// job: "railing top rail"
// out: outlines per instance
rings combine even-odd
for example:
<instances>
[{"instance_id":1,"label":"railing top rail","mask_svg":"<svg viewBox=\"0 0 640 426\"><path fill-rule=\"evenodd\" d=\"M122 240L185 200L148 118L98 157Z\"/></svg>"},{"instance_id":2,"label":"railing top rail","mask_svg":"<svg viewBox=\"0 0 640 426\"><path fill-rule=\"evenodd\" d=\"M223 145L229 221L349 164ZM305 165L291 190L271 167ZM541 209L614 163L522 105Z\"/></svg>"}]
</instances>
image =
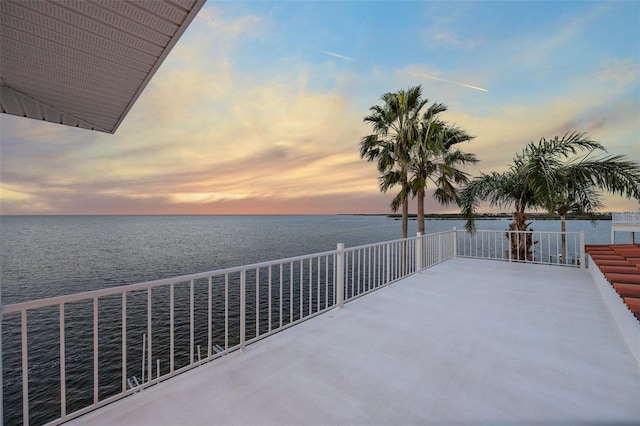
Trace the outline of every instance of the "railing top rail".
<instances>
[{"instance_id":1,"label":"railing top rail","mask_svg":"<svg viewBox=\"0 0 640 426\"><path fill-rule=\"evenodd\" d=\"M455 227L454 229L445 231L442 231L434 233L425 234L420 237L436 236L439 235L443 235L452 233L457 232L457 229Z\"/></svg>"},{"instance_id":2,"label":"railing top rail","mask_svg":"<svg viewBox=\"0 0 640 426\"><path fill-rule=\"evenodd\" d=\"M260 268L319 257L336 254L336 250L322 252L286 258L221 269L192 274L149 281L72 294L7 305L3 306L1 312L4 314L25 310L39 308L90 299L121 294L128 292L143 290L160 286L186 282L216 276Z\"/></svg>"},{"instance_id":3,"label":"railing top rail","mask_svg":"<svg viewBox=\"0 0 640 426\"><path fill-rule=\"evenodd\" d=\"M382 242L373 243L351 247L344 249L344 252L349 252L356 251L362 249L381 245L385 244L389 244L398 243L404 241L414 241L419 237L415 236L404 238L399 238L401 239L390 240ZM449 231L444 231L422 235L421 234L420 238L425 237L441 235L453 233L455 230L447 230Z\"/></svg>"}]
</instances>

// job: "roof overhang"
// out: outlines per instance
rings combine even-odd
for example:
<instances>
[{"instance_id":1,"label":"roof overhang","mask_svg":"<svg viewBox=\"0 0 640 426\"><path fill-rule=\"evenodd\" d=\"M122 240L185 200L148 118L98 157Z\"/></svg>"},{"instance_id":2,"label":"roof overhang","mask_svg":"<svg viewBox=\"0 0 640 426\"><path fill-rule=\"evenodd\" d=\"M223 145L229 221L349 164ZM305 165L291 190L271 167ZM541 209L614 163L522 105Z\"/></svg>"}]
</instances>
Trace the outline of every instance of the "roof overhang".
<instances>
[{"instance_id":1,"label":"roof overhang","mask_svg":"<svg viewBox=\"0 0 640 426\"><path fill-rule=\"evenodd\" d=\"M171 50L207 0L54 0L0 0L0 105L3 113L109 133L114 133Z\"/></svg>"}]
</instances>

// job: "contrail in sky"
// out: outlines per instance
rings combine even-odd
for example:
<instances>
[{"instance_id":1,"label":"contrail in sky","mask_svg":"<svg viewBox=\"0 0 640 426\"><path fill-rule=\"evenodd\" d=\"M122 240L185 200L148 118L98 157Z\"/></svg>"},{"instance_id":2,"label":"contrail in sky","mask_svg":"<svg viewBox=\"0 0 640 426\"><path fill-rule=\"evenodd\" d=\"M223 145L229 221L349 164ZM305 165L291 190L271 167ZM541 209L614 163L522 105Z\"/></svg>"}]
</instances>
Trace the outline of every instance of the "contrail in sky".
<instances>
[{"instance_id":1,"label":"contrail in sky","mask_svg":"<svg viewBox=\"0 0 640 426\"><path fill-rule=\"evenodd\" d=\"M400 70L396 71L407 73L419 77L447 83L453 84L472 89L485 92L488 92L488 89L460 82L445 79L432 76L425 74L410 71ZM321 52L327 55L341 59L350 61L354 59L353 58L330 51L322 50Z\"/></svg>"},{"instance_id":2,"label":"contrail in sky","mask_svg":"<svg viewBox=\"0 0 640 426\"><path fill-rule=\"evenodd\" d=\"M342 59L347 60L352 60L353 58L339 54L332 52L323 50L322 53L326 54L327 55Z\"/></svg>"},{"instance_id":3,"label":"contrail in sky","mask_svg":"<svg viewBox=\"0 0 640 426\"><path fill-rule=\"evenodd\" d=\"M407 71L398 70L398 71L405 72L412 75L423 78L439 81L458 85L464 87L470 88L476 90L488 92L488 89L483 88L459 82L444 79L436 77L431 76L426 74L419 73Z\"/></svg>"}]
</instances>

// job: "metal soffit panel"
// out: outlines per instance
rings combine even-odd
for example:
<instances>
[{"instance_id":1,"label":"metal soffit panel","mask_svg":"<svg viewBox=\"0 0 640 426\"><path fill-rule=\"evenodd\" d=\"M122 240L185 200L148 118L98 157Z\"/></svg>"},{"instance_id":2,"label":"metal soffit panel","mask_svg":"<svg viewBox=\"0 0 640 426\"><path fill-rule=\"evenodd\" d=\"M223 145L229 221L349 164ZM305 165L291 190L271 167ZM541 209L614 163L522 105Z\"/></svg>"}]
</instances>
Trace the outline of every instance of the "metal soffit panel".
<instances>
[{"instance_id":1,"label":"metal soffit panel","mask_svg":"<svg viewBox=\"0 0 640 426\"><path fill-rule=\"evenodd\" d=\"M114 133L165 58L207 0L0 0L0 105L4 113L110 133Z\"/></svg>"}]
</instances>

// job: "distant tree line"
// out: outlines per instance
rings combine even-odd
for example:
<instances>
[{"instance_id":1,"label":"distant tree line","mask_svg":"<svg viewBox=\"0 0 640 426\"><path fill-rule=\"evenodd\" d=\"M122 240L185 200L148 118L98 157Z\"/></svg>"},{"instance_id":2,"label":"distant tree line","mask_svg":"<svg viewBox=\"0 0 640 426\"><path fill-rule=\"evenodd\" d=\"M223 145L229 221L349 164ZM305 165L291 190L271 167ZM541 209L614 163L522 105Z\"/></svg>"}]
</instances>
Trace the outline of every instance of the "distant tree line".
<instances>
[{"instance_id":1,"label":"distant tree line","mask_svg":"<svg viewBox=\"0 0 640 426\"><path fill-rule=\"evenodd\" d=\"M612 220L612 212L598 212L591 215L588 214L568 213L566 219L571 220ZM425 219L467 219L462 213L425 213L424 215ZM501 212L499 213L476 213L474 220L475 219L497 219L512 218L514 213ZM558 216L544 212L531 212L527 214L530 219L541 220L558 220ZM384 216L391 218L401 219L401 214L395 213L384 214ZM411 213L409 215L409 220L417 219L417 214Z\"/></svg>"}]
</instances>

